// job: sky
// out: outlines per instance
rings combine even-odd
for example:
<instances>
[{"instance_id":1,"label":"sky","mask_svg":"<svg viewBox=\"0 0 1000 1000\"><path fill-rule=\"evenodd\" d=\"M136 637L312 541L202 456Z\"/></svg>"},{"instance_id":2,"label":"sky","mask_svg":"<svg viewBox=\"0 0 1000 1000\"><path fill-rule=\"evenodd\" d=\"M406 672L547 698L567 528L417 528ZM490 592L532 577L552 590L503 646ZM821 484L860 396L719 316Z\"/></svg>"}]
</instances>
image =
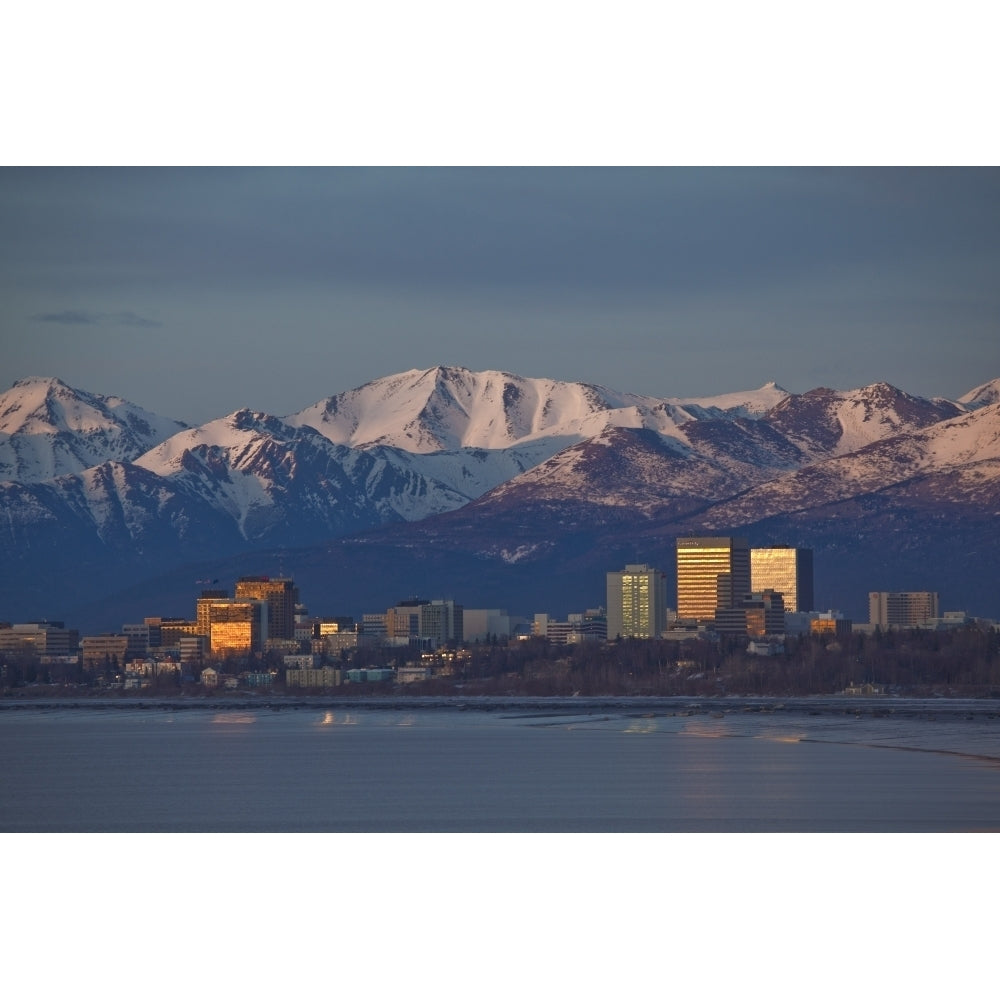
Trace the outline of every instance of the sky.
<instances>
[{"instance_id":1,"label":"sky","mask_svg":"<svg viewBox=\"0 0 1000 1000\"><path fill-rule=\"evenodd\" d=\"M159 414L198 424L245 406L282 416L381 376L442 364L593 383L653 396L692 397L756 388L772 380L793 393L821 386L848 389L884 380L917 395L956 398L1000 373L1000 170L993 168L650 167L323 167L289 168L7 167L0 170L0 387L29 375L55 376L79 389L122 396Z\"/></svg>"}]
</instances>

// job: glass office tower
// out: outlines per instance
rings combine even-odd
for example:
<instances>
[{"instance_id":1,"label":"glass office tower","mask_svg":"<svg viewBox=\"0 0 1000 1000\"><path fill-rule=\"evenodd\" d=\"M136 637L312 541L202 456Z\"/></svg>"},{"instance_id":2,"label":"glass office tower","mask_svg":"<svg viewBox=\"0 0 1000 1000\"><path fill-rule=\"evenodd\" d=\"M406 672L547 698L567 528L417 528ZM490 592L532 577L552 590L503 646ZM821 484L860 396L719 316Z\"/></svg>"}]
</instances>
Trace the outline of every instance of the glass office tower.
<instances>
[{"instance_id":1,"label":"glass office tower","mask_svg":"<svg viewBox=\"0 0 1000 1000\"><path fill-rule=\"evenodd\" d=\"M808 612L814 610L813 581L813 550L788 547L751 548L751 589L755 592L770 590L783 594L784 610L788 612Z\"/></svg>"},{"instance_id":2,"label":"glass office tower","mask_svg":"<svg viewBox=\"0 0 1000 1000\"><path fill-rule=\"evenodd\" d=\"M750 549L746 539L734 537L683 537L677 539L677 615L679 620L709 622L715 621L717 608L734 608L751 592L750 575Z\"/></svg>"}]
</instances>

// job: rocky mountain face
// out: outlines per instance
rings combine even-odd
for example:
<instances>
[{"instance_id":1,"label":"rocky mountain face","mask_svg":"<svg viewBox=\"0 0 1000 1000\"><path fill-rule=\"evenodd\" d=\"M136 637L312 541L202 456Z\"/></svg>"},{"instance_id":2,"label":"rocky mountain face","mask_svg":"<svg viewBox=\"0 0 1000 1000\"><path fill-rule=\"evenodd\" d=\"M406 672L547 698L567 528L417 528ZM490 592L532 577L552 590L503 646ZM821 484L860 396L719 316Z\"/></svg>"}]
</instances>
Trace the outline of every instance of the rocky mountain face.
<instances>
[{"instance_id":1,"label":"rocky mountain face","mask_svg":"<svg viewBox=\"0 0 1000 1000\"><path fill-rule=\"evenodd\" d=\"M279 559L316 610L352 614L379 609L407 594L453 596L469 605L562 613L603 602L604 573L628 562L651 562L672 576L674 539L680 534L744 534L755 544L809 545L816 550L817 601L861 615L869 589L935 589L947 606L1000 615L995 588L979 569L1000 553L1000 379L978 387L958 401L917 398L883 383L845 392L821 388L796 396L771 383L757 390L701 399L655 399L593 386L453 367L391 375L281 418L245 409L193 429L149 413L123 400L76 391L53 379L22 379L0 398L0 619L83 616L109 629L143 614L189 614L197 578L273 571Z\"/></svg>"}]
</instances>

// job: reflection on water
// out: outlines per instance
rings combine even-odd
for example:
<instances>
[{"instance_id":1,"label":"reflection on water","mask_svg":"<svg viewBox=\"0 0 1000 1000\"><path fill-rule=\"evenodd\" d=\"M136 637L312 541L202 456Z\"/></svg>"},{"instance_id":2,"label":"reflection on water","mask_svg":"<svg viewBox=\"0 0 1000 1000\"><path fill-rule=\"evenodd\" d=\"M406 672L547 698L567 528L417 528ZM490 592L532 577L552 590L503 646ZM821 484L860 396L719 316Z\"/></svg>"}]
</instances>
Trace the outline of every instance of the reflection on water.
<instances>
[{"instance_id":1,"label":"reflection on water","mask_svg":"<svg viewBox=\"0 0 1000 1000\"><path fill-rule=\"evenodd\" d=\"M658 727L655 719L641 718L643 719L632 720L628 726L622 732L633 734L649 734L657 731Z\"/></svg>"},{"instance_id":2,"label":"reflection on water","mask_svg":"<svg viewBox=\"0 0 1000 1000\"><path fill-rule=\"evenodd\" d=\"M213 716L212 723L225 725L244 726L254 724L257 720L256 714L246 713L222 712Z\"/></svg>"},{"instance_id":3,"label":"reflection on water","mask_svg":"<svg viewBox=\"0 0 1000 1000\"><path fill-rule=\"evenodd\" d=\"M790 731L786 728L779 728L765 727L759 732L752 734L754 739L767 740L782 743L798 743L805 737L805 733L800 731L796 732Z\"/></svg>"},{"instance_id":4,"label":"reflection on water","mask_svg":"<svg viewBox=\"0 0 1000 1000\"><path fill-rule=\"evenodd\" d=\"M705 738L720 738L734 735L724 722L720 723L691 717L682 727L680 731L683 735L694 736Z\"/></svg>"},{"instance_id":5,"label":"reflection on water","mask_svg":"<svg viewBox=\"0 0 1000 1000\"><path fill-rule=\"evenodd\" d=\"M358 724L356 715L350 713L346 713L340 718L332 711L327 710L317 725L322 726L350 726Z\"/></svg>"}]
</instances>

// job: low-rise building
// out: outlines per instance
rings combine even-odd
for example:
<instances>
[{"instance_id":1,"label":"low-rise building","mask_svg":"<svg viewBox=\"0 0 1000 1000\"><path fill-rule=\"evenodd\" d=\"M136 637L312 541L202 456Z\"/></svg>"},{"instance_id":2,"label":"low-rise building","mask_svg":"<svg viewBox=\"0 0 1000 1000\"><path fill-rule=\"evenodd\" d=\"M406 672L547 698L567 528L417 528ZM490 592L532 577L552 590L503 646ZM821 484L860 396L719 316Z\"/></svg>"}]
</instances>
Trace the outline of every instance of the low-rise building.
<instances>
[{"instance_id":1,"label":"low-rise building","mask_svg":"<svg viewBox=\"0 0 1000 1000\"><path fill-rule=\"evenodd\" d=\"M355 668L349 669L346 673L346 679L353 683L379 683L393 680L396 672L391 668L387 667L385 668Z\"/></svg>"},{"instance_id":2,"label":"low-rise building","mask_svg":"<svg viewBox=\"0 0 1000 1000\"><path fill-rule=\"evenodd\" d=\"M308 654L299 654L285 655L283 658L283 664L286 669L301 670L309 670L315 668L318 662L318 657L310 653Z\"/></svg>"},{"instance_id":3,"label":"low-rise building","mask_svg":"<svg viewBox=\"0 0 1000 1000\"><path fill-rule=\"evenodd\" d=\"M243 681L246 687L251 688L264 688L273 686L276 675L274 671L250 671L241 675Z\"/></svg>"},{"instance_id":4,"label":"low-rise building","mask_svg":"<svg viewBox=\"0 0 1000 1000\"><path fill-rule=\"evenodd\" d=\"M851 620L844 617L842 612L831 610L826 612L815 612L810 615L810 633L814 635L834 636L841 637L852 635L853 625Z\"/></svg>"},{"instance_id":5,"label":"low-rise building","mask_svg":"<svg viewBox=\"0 0 1000 1000\"><path fill-rule=\"evenodd\" d=\"M109 662L117 663L123 666L127 660L128 639L125 635L109 634L103 634L95 636L84 636L81 641L82 657L85 667L99 667Z\"/></svg>"},{"instance_id":6,"label":"low-rise building","mask_svg":"<svg viewBox=\"0 0 1000 1000\"><path fill-rule=\"evenodd\" d=\"M428 680L433 676L433 671L431 667L427 665L407 664L396 669L395 681L400 684L405 684Z\"/></svg>"},{"instance_id":7,"label":"low-rise building","mask_svg":"<svg viewBox=\"0 0 1000 1000\"><path fill-rule=\"evenodd\" d=\"M342 683L343 675L340 669L328 667L305 667L285 669L285 684L287 688L329 688L338 686Z\"/></svg>"},{"instance_id":8,"label":"low-rise building","mask_svg":"<svg viewBox=\"0 0 1000 1000\"><path fill-rule=\"evenodd\" d=\"M0 652L44 656L60 656L77 655L80 641L79 631L65 628L63 622L38 621L8 625L0 625Z\"/></svg>"}]
</instances>

